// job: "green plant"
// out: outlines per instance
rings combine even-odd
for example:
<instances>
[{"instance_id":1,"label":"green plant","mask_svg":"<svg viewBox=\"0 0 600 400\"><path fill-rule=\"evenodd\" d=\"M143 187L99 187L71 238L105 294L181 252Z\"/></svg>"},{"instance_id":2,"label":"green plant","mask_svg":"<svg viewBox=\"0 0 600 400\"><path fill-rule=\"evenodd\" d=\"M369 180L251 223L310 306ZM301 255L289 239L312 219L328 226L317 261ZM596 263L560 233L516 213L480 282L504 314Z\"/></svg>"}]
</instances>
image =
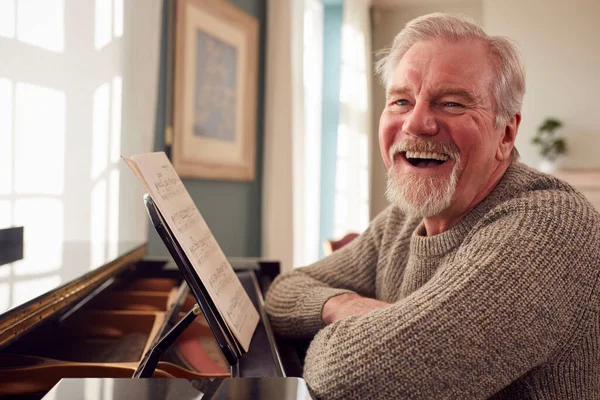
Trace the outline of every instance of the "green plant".
<instances>
[{"instance_id":1,"label":"green plant","mask_svg":"<svg viewBox=\"0 0 600 400\"><path fill-rule=\"evenodd\" d=\"M532 142L539 147L540 155L545 159L552 161L556 160L557 157L566 153L567 151L566 140L556 133L556 130L560 128L563 125L561 121L553 118L547 118L539 127L535 136L533 137Z\"/></svg>"}]
</instances>

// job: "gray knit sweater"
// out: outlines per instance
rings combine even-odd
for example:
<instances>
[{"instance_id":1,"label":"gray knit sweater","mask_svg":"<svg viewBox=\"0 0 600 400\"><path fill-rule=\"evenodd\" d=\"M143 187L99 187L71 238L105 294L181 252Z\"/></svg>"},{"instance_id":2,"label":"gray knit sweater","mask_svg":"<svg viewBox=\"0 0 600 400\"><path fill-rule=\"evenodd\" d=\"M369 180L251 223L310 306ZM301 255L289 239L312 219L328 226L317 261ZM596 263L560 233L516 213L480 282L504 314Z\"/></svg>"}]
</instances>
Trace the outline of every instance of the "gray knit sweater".
<instances>
[{"instance_id":1,"label":"gray knit sweater","mask_svg":"<svg viewBox=\"0 0 600 400\"><path fill-rule=\"evenodd\" d=\"M424 237L424 226L419 219L407 217L391 206L375 219L363 235L341 250L309 267L298 269L277 278L267 294L267 309L274 331L289 337L309 338L314 336L305 360L304 377L318 397L324 399L577 399L600 399L600 289L597 284L600 268L600 216L582 195L563 182L535 171L520 163L513 163L492 193L450 230L432 237ZM325 327L321 318L322 305L331 297L348 291L394 303L390 307L376 310L362 316L349 317Z\"/></svg>"}]
</instances>

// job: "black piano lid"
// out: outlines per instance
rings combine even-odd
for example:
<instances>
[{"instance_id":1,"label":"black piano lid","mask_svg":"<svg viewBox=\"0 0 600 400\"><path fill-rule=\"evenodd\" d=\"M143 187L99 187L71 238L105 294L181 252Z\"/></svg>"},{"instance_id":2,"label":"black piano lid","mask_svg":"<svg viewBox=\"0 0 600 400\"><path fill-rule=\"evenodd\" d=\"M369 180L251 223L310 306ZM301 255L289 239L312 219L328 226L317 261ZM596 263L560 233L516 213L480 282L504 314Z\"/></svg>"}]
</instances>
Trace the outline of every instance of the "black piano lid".
<instances>
[{"instance_id":1,"label":"black piano lid","mask_svg":"<svg viewBox=\"0 0 600 400\"><path fill-rule=\"evenodd\" d=\"M304 381L300 378L245 378L201 379L192 380L180 379L161 379L157 378L139 379L87 378L83 379L63 379L43 398L48 400L95 399L109 398L113 400L147 399L182 400L192 399L215 400L307 400L313 399Z\"/></svg>"},{"instance_id":2,"label":"black piano lid","mask_svg":"<svg viewBox=\"0 0 600 400\"><path fill-rule=\"evenodd\" d=\"M129 265L142 259L146 251L146 243L139 241L104 242L72 242L66 241L50 247L41 242L37 243L25 242L23 259L10 264L0 266L0 349L13 340L76 302L100 286Z\"/></svg>"}]
</instances>

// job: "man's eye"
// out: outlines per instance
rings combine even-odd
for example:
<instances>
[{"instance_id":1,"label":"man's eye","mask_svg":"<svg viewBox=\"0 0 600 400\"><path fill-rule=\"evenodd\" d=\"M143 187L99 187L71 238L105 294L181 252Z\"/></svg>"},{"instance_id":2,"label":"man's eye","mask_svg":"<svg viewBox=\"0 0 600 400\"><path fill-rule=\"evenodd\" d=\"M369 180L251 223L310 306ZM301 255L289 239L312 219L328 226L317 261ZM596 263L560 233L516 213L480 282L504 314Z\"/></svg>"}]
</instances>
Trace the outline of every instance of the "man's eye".
<instances>
[{"instance_id":1,"label":"man's eye","mask_svg":"<svg viewBox=\"0 0 600 400\"><path fill-rule=\"evenodd\" d=\"M397 100L393 103L396 105L403 106L409 105L409 104L408 100L404 99L399 99L401 100Z\"/></svg>"},{"instance_id":2,"label":"man's eye","mask_svg":"<svg viewBox=\"0 0 600 400\"><path fill-rule=\"evenodd\" d=\"M463 107L462 104L454 102L446 102L442 104L446 107L455 108L459 107Z\"/></svg>"}]
</instances>

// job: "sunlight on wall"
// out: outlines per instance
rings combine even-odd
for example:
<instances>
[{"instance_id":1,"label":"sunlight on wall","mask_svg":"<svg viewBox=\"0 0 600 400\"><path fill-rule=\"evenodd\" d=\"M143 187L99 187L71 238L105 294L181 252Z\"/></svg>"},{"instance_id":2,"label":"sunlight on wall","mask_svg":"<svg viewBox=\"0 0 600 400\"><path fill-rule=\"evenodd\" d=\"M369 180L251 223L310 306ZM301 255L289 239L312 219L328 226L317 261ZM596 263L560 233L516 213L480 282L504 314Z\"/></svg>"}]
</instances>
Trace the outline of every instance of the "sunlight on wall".
<instances>
[{"instance_id":1,"label":"sunlight on wall","mask_svg":"<svg viewBox=\"0 0 600 400\"><path fill-rule=\"evenodd\" d=\"M114 0L114 14L113 33L115 37L122 37L124 30L124 0Z\"/></svg>"},{"instance_id":2,"label":"sunlight on wall","mask_svg":"<svg viewBox=\"0 0 600 400\"><path fill-rule=\"evenodd\" d=\"M109 44L112 39L112 0L95 0L95 32L94 39L95 49L98 50Z\"/></svg>"},{"instance_id":3,"label":"sunlight on wall","mask_svg":"<svg viewBox=\"0 0 600 400\"><path fill-rule=\"evenodd\" d=\"M92 192L90 207L91 228L90 232L91 246L91 269L117 254L119 234L119 190L120 178L118 167L120 160L122 125L122 79L119 75L112 79L112 85L106 83L97 88L94 93L93 104L92 160L91 177L94 186Z\"/></svg>"},{"instance_id":4,"label":"sunlight on wall","mask_svg":"<svg viewBox=\"0 0 600 400\"><path fill-rule=\"evenodd\" d=\"M105 258L106 234L106 224L107 206L106 202L107 194L107 185L105 180L100 180L95 185L92 191L91 198L91 206L90 210L94 211L90 213L91 221L91 266L92 268L103 262Z\"/></svg>"},{"instance_id":5,"label":"sunlight on wall","mask_svg":"<svg viewBox=\"0 0 600 400\"><path fill-rule=\"evenodd\" d=\"M15 175L15 192L21 194L50 194L61 195L64 189L66 98L65 92L26 83L17 83L15 100L15 151L14 155Z\"/></svg>"},{"instance_id":6,"label":"sunlight on wall","mask_svg":"<svg viewBox=\"0 0 600 400\"><path fill-rule=\"evenodd\" d=\"M4 36L10 38L14 38L15 34L15 17L16 11L15 0L2 0L0 3L0 36Z\"/></svg>"},{"instance_id":7,"label":"sunlight on wall","mask_svg":"<svg viewBox=\"0 0 600 400\"><path fill-rule=\"evenodd\" d=\"M12 133L12 119L13 109L12 105L13 89L13 85L11 81L4 78L0 78L0 195L6 195L12 192ZM4 220L0 208L0 227L7 226L6 220ZM0 16L2 11L0 8Z\"/></svg>"},{"instance_id":8,"label":"sunlight on wall","mask_svg":"<svg viewBox=\"0 0 600 400\"><path fill-rule=\"evenodd\" d=\"M109 120L110 104L110 88L108 82L95 89L93 97L93 119L92 142L92 157L91 178L96 179L101 173L105 171L108 163L108 152L109 130L110 118Z\"/></svg>"},{"instance_id":9,"label":"sunlight on wall","mask_svg":"<svg viewBox=\"0 0 600 400\"><path fill-rule=\"evenodd\" d=\"M14 202L14 222L16 226L24 226L24 239L25 245L24 250L25 256L23 260L14 262L15 275L25 275L36 274L57 270L62 264L62 249L64 233L63 223L64 209L62 201L58 199L39 197L19 199Z\"/></svg>"},{"instance_id":10,"label":"sunlight on wall","mask_svg":"<svg viewBox=\"0 0 600 400\"><path fill-rule=\"evenodd\" d=\"M42 48L48 50L60 53L64 52L65 47L64 32L64 17L65 13L64 4L64 0L19 0L17 4L17 38L22 41Z\"/></svg>"},{"instance_id":11,"label":"sunlight on wall","mask_svg":"<svg viewBox=\"0 0 600 400\"><path fill-rule=\"evenodd\" d=\"M118 76L113 79L112 91L111 120L110 162L114 163L119 162L120 154L122 115L122 78Z\"/></svg>"},{"instance_id":12,"label":"sunlight on wall","mask_svg":"<svg viewBox=\"0 0 600 400\"><path fill-rule=\"evenodd\" d=\"M108 204L109 210L108 233L108 237L110 240L108 252L108 257L111 258L116 257L118 248L119 228L119 194L120 175L119 170L115 169L110 172L109 185L109 197Z\"/></svg>"},{"instance_id":13,"label":"sunlight on wall","mask_svg":"<svg viewBox=\"0 0 600 400\"><path fill-rule=\"evenodd\" d=\"M4 228L12 226L12 203L8 200L0 200L0 228ZM0 274L2 273L3 269L0 267Z\"/></svg>"}]
</instances>

